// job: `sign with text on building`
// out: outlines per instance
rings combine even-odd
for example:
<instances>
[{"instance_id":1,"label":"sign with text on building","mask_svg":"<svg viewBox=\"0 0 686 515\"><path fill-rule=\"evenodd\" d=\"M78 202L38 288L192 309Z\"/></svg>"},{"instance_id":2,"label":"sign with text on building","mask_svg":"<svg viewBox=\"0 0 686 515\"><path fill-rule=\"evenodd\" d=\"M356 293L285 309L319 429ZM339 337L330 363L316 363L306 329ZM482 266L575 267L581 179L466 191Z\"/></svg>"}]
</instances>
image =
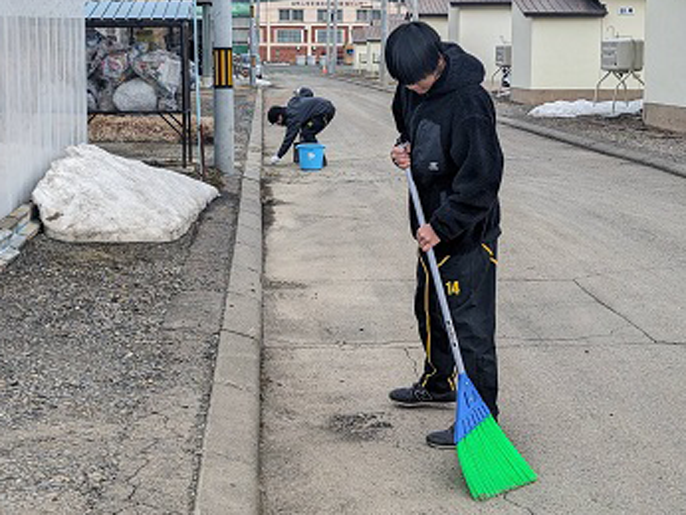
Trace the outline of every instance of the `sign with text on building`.
<instances>
[{"instance_id":1,"label":"sign with text on building","mask_svg":"<svg viewBox=\"0 0 686 515\"><path fill-rule=\"evenodd\" d=\"M310 7L327 7L328 3L327 0L293 0L290 4L291 6ZM339 0L338 4L339 8L342 7L351 7L370 6L370 1L351 1Z\"/></svg>"}]
</instances>

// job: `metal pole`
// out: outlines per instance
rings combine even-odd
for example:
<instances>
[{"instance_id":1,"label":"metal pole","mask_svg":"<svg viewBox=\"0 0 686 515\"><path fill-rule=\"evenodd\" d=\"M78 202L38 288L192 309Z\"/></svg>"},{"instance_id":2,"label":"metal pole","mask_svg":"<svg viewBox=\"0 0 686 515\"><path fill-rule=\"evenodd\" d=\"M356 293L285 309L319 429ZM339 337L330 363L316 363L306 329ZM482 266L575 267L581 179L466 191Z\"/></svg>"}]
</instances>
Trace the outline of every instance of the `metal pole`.
<instances>
[{"instance_id":1,"label":"metal pole","mask_svg":"<svg viewBox=\"0 0 686 515\"><path fill-rule=\"evenodd\" d=\"M385 61L385 52L386 42L388 35L388 0L381 0L381 45L379 63L379 70L380 80L382 87L387 87L387 75Z\"/></svg>"},{"instance_id":2,"label":"metal pole","mask_svg":"<svg viewBox=\"0 0 686 515\"><path fill-rule=\"evenodd\" d=\"M200 77L199 72L200 65L199 58L199 40L197 16L197 0L193 0L193 45L194 47L193 58L195 66L195 90L196 112L196 134L198 150L198 155L200 158L201 152L201 133L200 129L202 112L201 107Z\"/></svg>"},{"instance_id":3,"label":"metal pole","mask_svg":"<svg viewBox=\"0 0 686 515\"><path fill-rule=\"evenodd\" d=\"M338 32L338 0L334 0L333 26L332 35L332 46L333 50L332 65L331 71L335 74L336 72L338 53L338 40L337 36Z\"/></svg>"},{"instance_id":4,"label":"metal pole","mask_svg":"<svg viewBox=\"0 0 686 515\"><path fill-rule=\"evenodd\" d=\"M212 77L212 28L211 5L203 5L202 31L203 51L202 61L203 77L203 86L209 87Z\"/></svg>"},{"instance_id":5,"label":"metal pole","mask_svg":"<svg viewBox=\"0 0 686 515\"><path fill-rule=\"evenodd\" d=\"M224 174L233 175L234 171L234 101L233 78L232 21L232 0L214 0L213 4L214 24L214 81L215 151L215 166Z\"/></svg>"},{"instance_id":6,"label":"metal pole","mask_svg":"<svg viewBox=\"0 0 686 515\"><path fill-rule=\"evenodd\" d=\"M260 16L260 0L256 0L255 22L256 30L255 34L256 48L257 55L259 58L260 63L261 61L260 47L261 39Z\"/></svg>"},{"instance_id":7,"label":"metal pole","mask_svg":"<svg viewBox=\"0 0 686 515\"><path fill-rule=\"evenodd\" d=\"M419 11L418 0L412 0L412 21L419 21Z\"/></svg>"},{"instance_id":8,"label":"metal pole","mask_svg":"<svg viewBox=\"0 0 686 515\"><path fill-rule=\"evenodd\" d=\"M250 83L251 87L256 87L256 51L257 53L256 44L256 19L255 6L253 3L250 7L250 68Z\"/></svg>"},{"instance_id":9,"label":"metal pole","mask_svg":"<svg viewBox=\"0 0 686 515\"><path fill-rule=\"evenodd\" d=\"M331 0L326 0L326 73L327 75L331 74L331 25L332 21L331 14Z\"/></svg>"}]
</instances>

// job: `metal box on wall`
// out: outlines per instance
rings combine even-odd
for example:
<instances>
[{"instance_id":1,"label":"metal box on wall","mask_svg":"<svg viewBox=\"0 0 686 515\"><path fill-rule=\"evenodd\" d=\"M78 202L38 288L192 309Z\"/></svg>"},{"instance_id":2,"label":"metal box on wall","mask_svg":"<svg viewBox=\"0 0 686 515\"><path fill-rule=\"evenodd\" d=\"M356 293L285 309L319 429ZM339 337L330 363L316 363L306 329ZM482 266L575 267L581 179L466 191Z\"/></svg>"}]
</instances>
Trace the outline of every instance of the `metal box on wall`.
<instances>
[{"instance_id":1,"label":"metal box on wall","mask_svg":"<svg viewBox=\"0 0 686 515\"><path fill-rule=\"evenodd\" d=\"M508 67L512 65L512 45L499 45L495 47L495 62L496 66L503 67Z\"/></svg>"},{"instance_id":2,"label":"metal box on wall","mask_svg":"<svg viewBox=\"0 0 686 515\"><path fill-rule=\"evenodd\" d=\"M601 51L601 68L606 71L614 71L623 72L638 71L642 70L643 66L644 40L628 38L606 40L602 42Z\"/></svg>"}]
</instances>

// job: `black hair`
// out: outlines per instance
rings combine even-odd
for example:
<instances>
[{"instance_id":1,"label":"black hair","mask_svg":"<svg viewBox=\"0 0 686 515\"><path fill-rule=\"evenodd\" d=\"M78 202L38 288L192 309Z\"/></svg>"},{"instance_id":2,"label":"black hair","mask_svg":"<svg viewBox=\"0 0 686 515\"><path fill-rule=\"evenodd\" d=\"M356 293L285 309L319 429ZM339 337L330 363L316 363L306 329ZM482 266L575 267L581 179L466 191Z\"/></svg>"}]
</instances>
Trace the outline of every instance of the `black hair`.
<instances>
[{"instance_id":1,"label":"black hair","mask_svg":"<svg viewBox=\"0 0 686 515\"><path fill-rule=\"evenodd\" d=\"M441 42L440 37L436 31L424 22L411 22L400 25L388 36L385 48L385 61L389 74L401 84L406 85L415 84L429 75L437 69L441 55Z\"/></svg>"},{"instance_id":2,"label":"black hair","mask_svg":"<svg viewBox=\"0 0 686 515\"><path fill-rule=\"evenodd\" d=\"M285 114L286 110L284 106L274 106L269 109L267 117L270 124L274 124L278 122L280 116L285 118Z\"/></svg>"}]
</instances>

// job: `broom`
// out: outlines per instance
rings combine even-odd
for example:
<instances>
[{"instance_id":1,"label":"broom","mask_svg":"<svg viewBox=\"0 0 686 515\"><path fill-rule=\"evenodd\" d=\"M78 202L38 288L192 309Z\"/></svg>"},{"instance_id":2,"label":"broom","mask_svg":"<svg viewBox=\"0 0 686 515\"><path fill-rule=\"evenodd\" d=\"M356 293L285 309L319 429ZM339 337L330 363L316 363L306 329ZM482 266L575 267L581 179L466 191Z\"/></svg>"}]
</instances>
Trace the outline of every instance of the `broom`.
<instances>
[{"instance_id":1,"label":"broom","mask_svg":"<svg viewBox=\"0 0 686 515\"><path fill-rule=\"evenodd\" d=\"M433 280L458 373L457 398L454 431L457 454L466 483L473 498L478 500L482 500L535 481L537 476L506 436L497 423L466 373L453 323L433 249L430 249L427 254ZM405 171L417 219L420 226L426 223L418 192L409 167Z\"/></svg>"}]
</instances>

